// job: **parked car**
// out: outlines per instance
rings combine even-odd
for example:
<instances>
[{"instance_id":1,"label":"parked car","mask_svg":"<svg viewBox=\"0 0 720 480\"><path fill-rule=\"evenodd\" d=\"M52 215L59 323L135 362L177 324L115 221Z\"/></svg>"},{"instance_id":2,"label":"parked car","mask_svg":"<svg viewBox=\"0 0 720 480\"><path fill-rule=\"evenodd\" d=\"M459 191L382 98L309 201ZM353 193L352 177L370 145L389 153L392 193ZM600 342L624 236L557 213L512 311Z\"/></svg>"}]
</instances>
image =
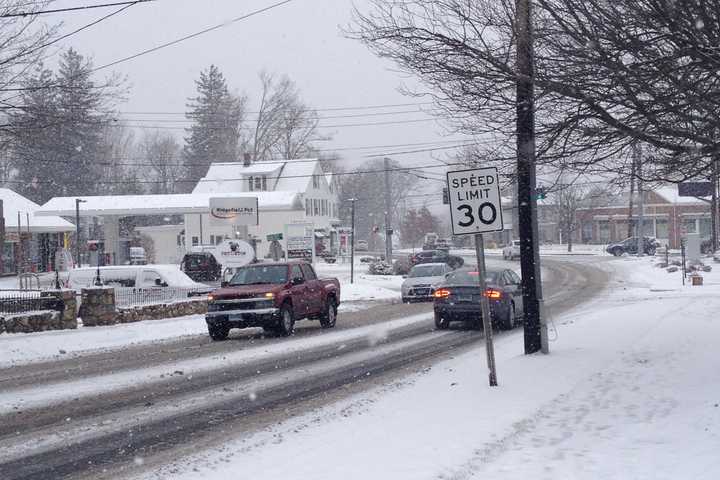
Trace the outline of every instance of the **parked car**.
<instances>
[{"instance_id":1,"label":"parked car","mask_svg":"<svg viewBox=\"0 0 720 480\"><path fill-rule=\"evenodd\" d=\"M211 282L219 280L222 272L222 266L211 252L194 252L186 253L180 263L180 270L194 280L200 282Z\"/></svg>"},{"instance_id":2,"label":"parked car","mask_svg":"<svg viewBox=\"0 0 720 480\"><path fill-rule=\"evenodd\" d=\"M139 289L148 288L165 288L170 287L182 289L195 290L199 293L208 293L211 287L194 281L174 265L146 265L138 266L129 265L125 266L99 266L101 283L103 286L126 287ZM66 287L77 290L86 287L94 286L97 278L98 267L84 267L68 271L65 283Z\"/></svg>"},{"instance_id":3,"label":"parked car","mask_svg":"<svg viewBox=\"0 0 720 480\"><path fill-rule=\"evenodd\" d=\"M285 336L293 334L295 322L302 319L318 319L323 329L335 327L338 306L340 302L340 285L337 279L319 279L311 265L303 261L290 261L253 264L238 268L235 274L229 282L224 282L221 288L212 292L208 297L208 311L206 315L206 321L210 337L217 341L226 339L231 328L262 327L266 330Z\"/></svg>"},{"instance_id":4,"label":"parked car","mask_svg":"<svg viewBox=\"0 0 720 480\"><path fill-rule=\"evenodd\" d=\"M454 268L459 268L465 263L461 256L450 255L446 250L427 250L413 254L410 258L411 265L417 265L427 263L445 263Z\"/></svg>"},{"instance_id":5,"label":"parked car","mask_svg":"<svg viewBox=\"0 0 720 480\"><path fill-rule=\"evenodd\" d=\"M606 249L607 252L616 256L620 256L626 253L632 255L636 255L638 252L638 237L630 237L620 242L609 244ZM655 255L657 249L660 245L655 238L649 237L643 237L644 241L644 253L648 255Z\"/></svg>"},{"instance_id":6,"label":"parked car","mask_svg":"<svg viewBox=\"0 0 720 480\"><path fill-rule=\"evenodd\" d=\"M506 245L503 249L503 258L506 260L513 260L516 258L520 259L520 240L513 240L510 244Z\"/></svg>"},{"instance_id":7,"label":"parked car","mask_svg":"<svg viewBox=\"0 0 720 480\"><path fill-rule=\"evenodd\" d=\"M435 324L438 329L447 329L451 322L460 321L471 324L475 328L482 328L482 317L480 301L481 295L478 279L478 272L473 268L461 268L450 273L446 276L443 282L437 285L433 295ZM489 301L490 312L493 326L507 330L514 328L522 317L523 307L521 279L515 272L509 269L491 269L486 272L486 295Z\"/></svg>"},{"instance_id":8,"label":"parked car","mask_svg":"<svg viewBox=\"0 0 720 480\"><path fill-rule=\"evenodd\" d=\"M406 278L401 285L401 295L403 303L409 303L415 301L427 301L432 300L436 285L444 280L446 274L453 270L445 263L428 263L413 266Z\"/></svg>"},{"instance_id":9,"label":"parked car","mask_svg":"<svg viewBox=\"0 0 720 480\"><path fill-rule=\"evenodd\" d=\"M435 248L439 250L442 250L449 251L451 247L452 243L450 239L438 239L435 244Z\"/></svg>"},{"instance_id":10,"label":"parked car","mask_svg":"<svg viewBox=\"0 0 720 480\"><path fill-rule=\"evenodd\" d=\"M368 242L365 240L357 240L355 246L355 250L358 251L368 251Z\"/></svg>"}]
</instances>

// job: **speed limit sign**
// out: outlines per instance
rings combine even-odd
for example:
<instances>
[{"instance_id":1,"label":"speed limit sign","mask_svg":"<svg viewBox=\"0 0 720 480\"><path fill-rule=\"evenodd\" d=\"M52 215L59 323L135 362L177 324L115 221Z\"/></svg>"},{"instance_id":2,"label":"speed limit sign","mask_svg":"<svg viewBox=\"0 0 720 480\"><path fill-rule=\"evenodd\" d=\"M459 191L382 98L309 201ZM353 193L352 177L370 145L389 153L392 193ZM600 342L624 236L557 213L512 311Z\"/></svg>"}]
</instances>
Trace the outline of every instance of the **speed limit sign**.
<instances>
[{"instance_id":1,"label":"speed limit sign","mask_svg":"<svg viewBox=\"0 0 720 480\"><path fill-rule=\"evenodd\" d=\"M448 172L447 179L451 218L453 235L479 234L503 230L503 223L499 179L497 168L491 167Z\"/></svg>"}]
</instances>

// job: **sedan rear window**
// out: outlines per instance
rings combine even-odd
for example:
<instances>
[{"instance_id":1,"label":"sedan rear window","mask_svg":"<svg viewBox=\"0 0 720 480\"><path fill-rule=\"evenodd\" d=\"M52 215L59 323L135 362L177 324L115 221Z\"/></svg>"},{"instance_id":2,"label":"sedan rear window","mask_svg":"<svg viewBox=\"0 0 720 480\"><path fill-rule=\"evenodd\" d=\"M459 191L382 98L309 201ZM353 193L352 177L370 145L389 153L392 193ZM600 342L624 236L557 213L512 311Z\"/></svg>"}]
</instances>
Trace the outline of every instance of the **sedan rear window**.
<instances>
[{"instance_id":1,"label":"sedan rear window","mask_svg":"<svg viewBox=\"0 0 720 480\"><path fill-rule=\"evenodd\" d=\"M425 277L442 276L445 271L444 267L440 265L420 265L422 266L417 266L412 269L409 275L409 277L413 278L418 277Z\"/></svg>"},{"instance_id":2,"label":"sedan rear window","mask_svg":"<svg viewBox=\"0 0 720 480\"><path fill-rule=\"evenodd\" d=\"M446 283L449 285L468 285L477 284L478 280L478 272L471 270L463 270L461 271L457 271L450 273L447 277ZM486 283L493 284L497 284L499 275L499 272L493 271L488 271L486 274Z\"/></svg>"}]
</instances>

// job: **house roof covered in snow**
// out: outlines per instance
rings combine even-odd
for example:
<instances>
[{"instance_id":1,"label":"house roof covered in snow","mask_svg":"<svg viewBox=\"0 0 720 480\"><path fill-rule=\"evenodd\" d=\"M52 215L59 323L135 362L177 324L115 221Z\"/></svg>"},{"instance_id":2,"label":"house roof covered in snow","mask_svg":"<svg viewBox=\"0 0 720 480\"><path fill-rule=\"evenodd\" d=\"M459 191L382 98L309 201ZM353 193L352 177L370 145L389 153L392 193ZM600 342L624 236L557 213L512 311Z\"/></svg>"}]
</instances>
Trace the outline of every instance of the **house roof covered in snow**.
<instances>
[{"instance_id":1,"label":"house roof covered in snow","mask_svg":"<svg viewBox=\"0 0 720 480\"><path fill-rule=\"evenodd\" d=\"M201 179L193 190L194 193L230 193L246 191L246 181L248 177L256 175L263 175L267 177L267 188L271 191L284 191L298 193L305 193L311 180L312 175L322 175L318 159L304 158L284 161L257 162L247 166L241 162L225 163L212 163L206 176Z\"/></svg>"},{"instance_id":2,"label":"house roof covered in snow","mask_svg":"<svg viewBox=\"0 0 720 480\"><path fill-rule=\"evenodd\" d=\"M292 210L297 203L296 192L276 191L274 192L245 192L229 194L225 193L220 194L215 192L207 193L148 195L85 196L74 197L55 197L49 201L38 210L37 215L75 216L75 199L80 198L86 202L80 204L80 216L120 215L124 216L161 215L199 213L209 213L209 204L210 198L219 197L225 198L248 197L257 197L260 210Z\"/></svg>"},{"instance_id":3,"label":"house roof covered in snow","mask_svg":"<svg viewBox=\"0 0 720 480\"><path fill-rule=\"evenodd\" d=\"M9 231L18 231L18 213L20 213L20 230L27 231L28 215L29 213L29 226L31 233L50 233L74 231L76 227L71 223L57 216L39 216L36 212L42 208L37 204L10 189L4 188L0 188L0 198L3 202L3 214L5 221L5 228Z\"/></svg>"}]
</instances>

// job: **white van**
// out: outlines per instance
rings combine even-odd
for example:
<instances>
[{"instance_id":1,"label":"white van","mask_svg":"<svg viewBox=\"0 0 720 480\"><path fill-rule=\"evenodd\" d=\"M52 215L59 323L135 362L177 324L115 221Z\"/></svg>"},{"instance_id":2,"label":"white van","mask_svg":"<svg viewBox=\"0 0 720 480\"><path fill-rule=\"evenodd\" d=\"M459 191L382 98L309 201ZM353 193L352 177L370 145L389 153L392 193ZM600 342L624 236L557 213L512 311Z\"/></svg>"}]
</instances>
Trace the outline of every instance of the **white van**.
<instances>
[{"instance_id":1,"label":"white van","mask_svg":"<svg viewBox=\"0 0 720 480\"><path fill-rule=\"evenodd\" d=\"M159 287L192 288L204 289L208 286L194 281L174 265L129 265L127 266L100 266L100 278L103 286L140 288ZM97 275L97 267L85 267L72 270L67 274L66 287L73 289L94 286Z\"/></svg>"}]
</instances>

